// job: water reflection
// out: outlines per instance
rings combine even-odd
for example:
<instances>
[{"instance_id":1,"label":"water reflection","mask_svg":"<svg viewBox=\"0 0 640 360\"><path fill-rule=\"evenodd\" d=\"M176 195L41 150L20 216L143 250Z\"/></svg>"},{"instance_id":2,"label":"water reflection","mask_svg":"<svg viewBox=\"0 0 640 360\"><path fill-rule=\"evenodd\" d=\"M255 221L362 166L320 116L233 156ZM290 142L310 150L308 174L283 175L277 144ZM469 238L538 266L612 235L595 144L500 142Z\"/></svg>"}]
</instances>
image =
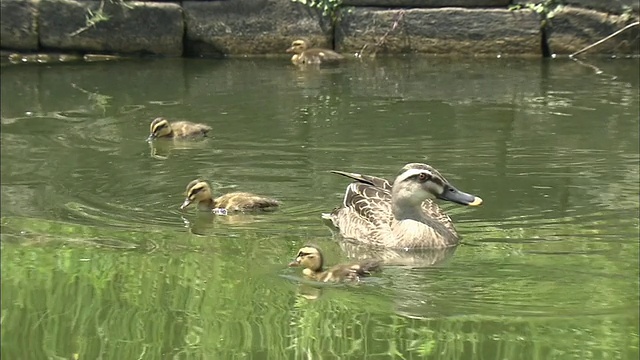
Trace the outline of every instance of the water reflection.
<instances>
[{"instance_id":1,"label":"water reflection","mask_svg":"<svg viewBox=\"0 0 640 360\"><path fill-rule=\"evenodd\" d=\"M149 142L150 154L151 157L158 160L167 160L172 152L184 150L203 150L212 155L222 152L220 150L216 151L211 151L211 148L216 145L208 140L211 140L206 138L205 139L193 140L167 139L158 140Z\"/></svg>"},{"instance_id":2,"label":"water reflection","mask_svg":"<svg viewBox=\"0 0 640 360\"><path fill-rule=\"evenodd\" d=\"M346 241L336 236L336 240L339 241L340 247L344 253L348 258L361 260L364 259L378 259L383 261L386 265L414 267L426 267L437 266L443 264L454 255L457 247L452 247L441 249L429 249L413 250L374 248Z\"/></svg>"},{"instance_id":3,"label":"water reflection","mask_svg":"<svg viewBox=\"0 0 640 360\"><path fill-rule=\"evenodd\" d=\"M263 222L268 222L269 220L263 215L259 215L248 213L236 213L225 215L220 215L203 212L198 212L189 220L186 216L181 216L185 227L190 233L203 236L213 234L216 230L225 229L230 225L235 229L252 229L252 223Z\"/></svg>"}]
</instances>

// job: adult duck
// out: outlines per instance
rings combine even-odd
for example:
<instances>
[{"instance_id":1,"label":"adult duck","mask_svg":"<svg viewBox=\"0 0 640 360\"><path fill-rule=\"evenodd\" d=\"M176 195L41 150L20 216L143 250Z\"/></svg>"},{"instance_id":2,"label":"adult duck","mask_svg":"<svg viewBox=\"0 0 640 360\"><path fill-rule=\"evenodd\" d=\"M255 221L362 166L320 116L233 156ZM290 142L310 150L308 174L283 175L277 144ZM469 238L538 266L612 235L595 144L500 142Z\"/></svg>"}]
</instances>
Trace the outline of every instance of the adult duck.
<instances>
[{"instance_id":1,"label":"adult duck","mask_svg":"<svg viewBox=\"0 0 640 360\"><path fill-rule=\"evenodd\" d=\"M343 238L357 243L387 248L402 249L446 248L459 244L459 236L450 218L433 200L438 199L469 206L477 206L483 203L482 198L461 191L456 188L432 166L421 163L411 163L403 166L393 183L378 177L340 171L331 171L356 180L347 187L342 206L323 216L335 226Z\"/></svg>"}]
</instances>

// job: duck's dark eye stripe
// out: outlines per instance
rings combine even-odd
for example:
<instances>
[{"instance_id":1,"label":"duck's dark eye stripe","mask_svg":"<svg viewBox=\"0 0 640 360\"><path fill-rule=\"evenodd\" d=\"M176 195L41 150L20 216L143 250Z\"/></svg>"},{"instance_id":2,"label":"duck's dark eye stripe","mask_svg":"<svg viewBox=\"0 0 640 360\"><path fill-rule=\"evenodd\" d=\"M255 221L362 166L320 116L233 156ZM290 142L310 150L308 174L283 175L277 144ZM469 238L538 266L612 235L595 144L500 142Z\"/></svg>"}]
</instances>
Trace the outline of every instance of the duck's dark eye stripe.
<instances>
[{"instance_id":1,"label":"duck's dark eye stripe","mask_svg":"<svg viewBox=\"0 0 640 360\"><path fill-rule=\"evenodd\" d=\"M442 187L444 187L444 183L441 178L436 177L432 177L431 180L433 182Z\"/></svg>"},{"instance_id":2,"label":"duck's dark eye stripe","mask_svg":"<svg viewBox=\"0 0 640 360\"><path fill-rule=\"evenodd\" d=\"M156 132L161 129L166 127L167 125L168 124L164 123L159 125L153 128L155 129L152 131Z\"/></svg>"},{"instance_id":3,"label":"duck's dark eye stripe","mask_svg":"<svg viewBox=\"0 0 640 360\"><path fill-rule=\"evenodd\" d=\"M202 190L203 189L201 186L200 188L192 189L190 193L190 196L192 196L196 194Z\"/></svg>"}]
</instances>

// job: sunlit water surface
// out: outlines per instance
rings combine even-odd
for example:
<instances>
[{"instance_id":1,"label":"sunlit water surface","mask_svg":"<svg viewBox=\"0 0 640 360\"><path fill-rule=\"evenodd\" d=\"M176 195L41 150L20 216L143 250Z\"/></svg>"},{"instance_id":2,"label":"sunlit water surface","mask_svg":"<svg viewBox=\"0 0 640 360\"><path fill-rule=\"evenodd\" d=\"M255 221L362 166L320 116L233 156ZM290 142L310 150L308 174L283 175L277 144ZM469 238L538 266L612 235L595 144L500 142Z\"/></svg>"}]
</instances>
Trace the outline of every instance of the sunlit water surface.
<instances>
[{"instance_id":1,"label":"sunlit water surface","mask_svg":"<svg viewBox=\"0 0 640 360\"><path fill-rule=\"evenodd\" d=\"M571 61L389 59L318 69L297 69L284 60L169 60L104 63L6 66L1 67L2 215L2 357L8 359L296 359L638 359L639 60L598 60L587 66ZM411 265L386 267L383 272L357 286L318 286L301 280L299 270L285 267L300 246L310 242L321 246L330 264L358 256L363 251L342 244L322 222L319 215L339 205L348 180L327 171L335 169L392 177L405 162L430 162L460 189L481 196L486 203L474 209L444 203L464 241L457 249L420 254ZM274 213L210 218L179 209L187 182L199 177L211 181L216 192L249 191L281 199L282 208ZM203 141L145 143L150 121L156 117L203 122L213 127L212 136Z\"/></svg>"}]
</instances>

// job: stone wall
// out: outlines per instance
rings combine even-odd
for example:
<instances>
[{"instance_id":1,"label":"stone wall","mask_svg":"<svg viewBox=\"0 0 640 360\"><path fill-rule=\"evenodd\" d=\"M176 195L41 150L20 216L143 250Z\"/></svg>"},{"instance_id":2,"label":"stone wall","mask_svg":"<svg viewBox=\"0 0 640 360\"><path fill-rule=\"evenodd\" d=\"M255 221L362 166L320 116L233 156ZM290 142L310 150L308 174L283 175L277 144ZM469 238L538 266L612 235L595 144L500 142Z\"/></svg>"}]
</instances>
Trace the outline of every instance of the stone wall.
<instances>
[{"instance_id":1,"label":"stone wall","mask_svg":"<svg viewBox=\"0 0 640 360\"><path fill-rule=\"evenodd\" d=\"M458 55L485 55L540 56L545 45L553 53L564 54L573 52L606 36L638 19L638 0L564 0L567 6L558 11L541 31L541 16L524 6L514 11L510 6L542 0L344 0L335 20L317 10L290 0L193 0L186 1L74 0L0 0L0 48L6 51L95 53L106 54L212 57L240 55L282 54L294 38L305 38L317 46L329 47L345 53L416 53ZM592 50L597 53L638 54L640 27L636 27Z\"/></svg>"}]
</instances>

